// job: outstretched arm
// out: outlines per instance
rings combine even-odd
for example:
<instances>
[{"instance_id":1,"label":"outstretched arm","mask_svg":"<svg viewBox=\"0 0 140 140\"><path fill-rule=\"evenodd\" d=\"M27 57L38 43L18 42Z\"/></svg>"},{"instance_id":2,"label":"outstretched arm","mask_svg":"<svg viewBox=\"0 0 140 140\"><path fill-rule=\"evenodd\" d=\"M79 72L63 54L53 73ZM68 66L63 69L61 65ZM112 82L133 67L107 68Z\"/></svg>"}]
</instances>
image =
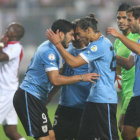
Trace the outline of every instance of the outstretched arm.
<instances>
[{"instance_id":1,"label":"outstretched arm","mask_svg":"<svg viewBox=\"0 0 140 140\"><path fill-rule=\"evenodd\" d=\"M60 41L59 35L58 34L59 30L57 30L56 34L50 29L48 29L46 33L47 38L54 44L62 56L69 65L73 68L73 67L77 67L83 65L87 63L79 54L77 57L75 57L66 51Z\"/></svg>"},{"instance_id":2,"label":"outstretched arm","mask_svg":"<svg viewBox=\"0 0 140 140\"><path fill-rule=\"evenodd\" d=\"M99 75L95 73L88 73L81 75L67 76L60 75L58 70L54 70L56 71L51 71L47 72L47 74L52 84L56 86L71 84L81 81L87 82L88 81L94 83L94 80L99 78Z\"/></svg>"},{"instance_id":3,"label":"outstretched arm","mask_svg":"<svg viewBox=\"0 0 140 140\"><path fill-rule=\"evenodd\" d=\"M123 67L127 70L131 69L134 65L134 56L130 55L129 58L126 58L116 55L117 63L118 64L122 67Z\"/></svg>"},{"instance_id":4,"label":"outstretched arm","mask_svg":"<svg viewBox=\"0 0 140 140\"><path fill-rule=\"evenodd\" d=\"M107 27L106 33L109 34L113 35L114 37L118 38L123 42L126 47L135 53L139 55L140 55L140 44L130 40L116 30L115 28L109 27L108 29Z\"/></svg>"}]
</instances>

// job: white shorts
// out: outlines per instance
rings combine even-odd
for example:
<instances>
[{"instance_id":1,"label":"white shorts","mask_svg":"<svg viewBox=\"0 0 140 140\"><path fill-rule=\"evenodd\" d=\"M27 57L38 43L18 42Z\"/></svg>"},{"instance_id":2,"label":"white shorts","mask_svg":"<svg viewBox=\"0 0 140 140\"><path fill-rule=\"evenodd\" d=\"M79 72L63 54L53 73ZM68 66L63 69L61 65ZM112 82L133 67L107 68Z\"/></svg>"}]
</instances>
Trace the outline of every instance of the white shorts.
<instances>
[{"instance_id":1,"label":"white shorts","mask_svg":"<svg viewBox=\"0 0 140 140\"><path fill-rule=\"evenodd\" d=\"M15 91L9 91L3 90L5 91L0 91L0 124L3 125L17 125L18 121L16 112L13 105L13 97L15 93Z\"/></svg>"}]
</instances>

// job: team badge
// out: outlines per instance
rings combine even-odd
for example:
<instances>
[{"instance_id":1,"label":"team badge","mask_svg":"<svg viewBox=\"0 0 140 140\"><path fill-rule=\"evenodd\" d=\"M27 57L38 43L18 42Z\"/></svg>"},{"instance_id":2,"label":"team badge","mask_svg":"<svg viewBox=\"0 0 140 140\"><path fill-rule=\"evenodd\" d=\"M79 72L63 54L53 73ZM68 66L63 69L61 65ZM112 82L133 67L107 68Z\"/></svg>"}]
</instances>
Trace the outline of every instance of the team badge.
<instances>
[{"instance_id":1,"label":"team badge","mask_svg":"<svg viewBox=\"0 0 140 140\"><path fill-rule=\"evenodd\" d=\"M54 60L55 59L55 55L53 54L49 54L48 58L50 59L48 60Z\"/></svg>"},{"instance_id":2,"label":"team badge","mask_svg":"<svg viewBox=\"0 0 140 140\"><path fill-rule=\"evenodd\" d=\"M94 45L90 48L92 52L96 52L97 51L97 47L98 46Z\"/></svg>"},{"instance_id":3,"label":"team badge","mask_svg":"<svg viewBox=\"0 0 140 140\"><path fill-rule=\"evenodd\" d=\"M43 125L42 128L43 133L45 133L49 130L48 129L47 125Z\"/></svg>"}]
</instances>

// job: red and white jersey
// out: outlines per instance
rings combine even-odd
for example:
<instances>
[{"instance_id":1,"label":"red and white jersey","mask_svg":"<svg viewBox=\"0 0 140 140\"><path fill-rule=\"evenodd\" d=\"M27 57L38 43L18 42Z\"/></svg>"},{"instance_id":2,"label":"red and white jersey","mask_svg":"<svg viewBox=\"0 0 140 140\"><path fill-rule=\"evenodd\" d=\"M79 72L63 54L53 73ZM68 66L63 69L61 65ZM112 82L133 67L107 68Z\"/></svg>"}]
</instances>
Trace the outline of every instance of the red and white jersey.
<instances>
[{"instance_id":1,"label":"red and white jersey","mask_svg":"<svg viewBox=\"0 0 140 140\"><path fill-rule=\"evenodd\" d=\"M8 42L8 45L7 46L3 48L3 52L5 52L9 57L9 61L6 61L0 62L0 90L16 90L18 87L18 73L19 67L23 54L23 49L21 45L18 41L11 41L13 42Z\"/></svg>"}]
</instances>

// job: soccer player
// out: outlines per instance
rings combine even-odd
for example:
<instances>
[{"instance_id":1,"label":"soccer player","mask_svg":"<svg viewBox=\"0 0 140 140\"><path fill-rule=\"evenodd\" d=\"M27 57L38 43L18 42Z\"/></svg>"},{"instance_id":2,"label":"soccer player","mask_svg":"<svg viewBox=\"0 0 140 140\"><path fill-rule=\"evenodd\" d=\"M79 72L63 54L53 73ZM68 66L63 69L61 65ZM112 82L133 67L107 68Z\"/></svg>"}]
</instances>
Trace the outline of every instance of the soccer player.
<instances>
[{"instance_id":1,"label":"soccer player","mask_svg":"<svg viewBox=\"0 0 140 140\"><path fill-rule=\"evenodd\" d=\"M117 56L117 63L123 67L127 69L129 69L133 67L135 64L135 78L133 90L133 96L131 99L126 112L124 120L124 127L122 132L124 137L122 138L125 140L138 140L137 136L136 138L136 133L137 131L137 135L140 136L138 133L137 128L140 127L140 110L139 112L140 104L140 85L139 87L140 79L140 40L139 38L138 43L135 42L130 40L120 33L115 29L110 27L110 28L107 29L107 34L111 34L115 37L119 38L126 46L128 48L132 51L134 52L132 53L131 53L128 59L120 56ZM140 6L136 6L138 7L134 7L130 8L127 12L127 15L128 23L133 34L134 33L138 33L140 36Z\"/></svg>"},{"instance_id":2,"label":"soccer player","mask_svg":"<svg viewBox=\"0 0 140 140\"><path fill-rule=\"evenodd\" d=\"M64 50L62 44L60 43L59 32L57 30L56 34L50 29L47 30L47 34L46 34L50 41L57 45L56 46L59 51L68 64L72 67L76 67L89 63L89 71L98 73L100 76L96 83L92 84L85 108L82 116L80 128L78 136L78 140L89 140L98 139L109 140L113 139L118 140L117 123L116 119L117 99L117 95L114 86L116 71L115 66L116 68L115 52L113 47L110 41L98 31L97 26L98 23L93 14L81 19L80 20L77 24L76 29L77 38L82 42L86 42L87 41L91 43L88 45L86 50L82 52L76 57Z\"/></svg>"},{"instance_id":3,"label":"soccer player","mask_svg":"<svg viewBox=\"0 0 140 140\"><path fill-rule=\"evenodd\" d=\"M57 140L76 140L80 124L80 122L83 110L85 106L85 103L90 91L91 83L89 82L76 82L78 83L62 86L60 99L59 100L59 104L56 111L55 116L53 128L55 133L56 139ZM76 37L76 33L75 36L75 41L74 39L67 50L70 53L75 56L76 56L87 49L86 45L88 45L89 44L81 43ZM64 71L64 75L67 76L71 76L79 74L83 74L88 72L88 64L86 64L76 68L72 68L67 64L65 64Z\"/></svg>"},{"instance_id":4,"label":"soccer player","mask_svg":"<svg viewBox=\"0 0 140 140\"><path fill-rule=\"evenodd\" d=\"M121 132L123 128L124 118L126 111L128 105L131 98L133 94L133 88L135 73L135 66L134 66L129 70L124 69L126 68L121 67L121 75L122 79L121 81L122 85L121 98L121 104L122 106L121 113L119 121L119 128L120 132ZM138 41L139 36L140 37L138 33L134 34L130 31L130 27L128 25L127 17L126 12L130 7L130 5L124 3L120 5L117 11L117 23L119 28L123 35L130 39L131 40L136 41L134 42ZM116 39L114 44L115 50L117 55L127 58L128 58L131 52L119 39ZM118 64L117 66L119 66Z\"/></svg>"},{"instance_id":5,"label":"soccer player","mask_svg":"<svg viewBox=\"0 0 140 140\"><path fill-rule=\"evenodd\" d=\"M3 129L7 137L11 140L26 140L18 133L17 128L17 124L18 122L17 115L14 108L13 103L13 98L14 94L18 87L18 72L20 63L23 55L23 51L22 46L19 41L23 37L24 33L24 28L22 25L15 23L13 23L9 25L4 35L0 41L0 123L3 127Z\"/></svg>"},{"instance_id":6,"label":"soccer player","mask_svg":"<svg viewBox=\"0 0 140 140\"><path fill-rule=\"evenodd\" d=\"M30 64L25 74L25 77L19 88L15 94L13 102L14 102L14 106L21 121L26 132L28 136L32 136L33 137L37 140L49 140L53 137L54 133L50 122L46 108L46 102L48 94L54 85L56 86L68 84L72 84L81 81L87 81L94 82L93 80L96 75L98 74L93 73L89 73L81 75L77 75L69 77L70 76L64 76L59 74L59 70L62 65L62 60L61 56L54 45L49 41L48 40L44 42L38 47L38 48L32 59ZM73 24L66 20L60 19L55 21L52 25L52 29L55 33L58 29L59 31L59 36L61 41L60 42L65 46L63 47L67 47L69 43L73 40L74 40L74 35Z\"/></svg>"}]
</instances>

